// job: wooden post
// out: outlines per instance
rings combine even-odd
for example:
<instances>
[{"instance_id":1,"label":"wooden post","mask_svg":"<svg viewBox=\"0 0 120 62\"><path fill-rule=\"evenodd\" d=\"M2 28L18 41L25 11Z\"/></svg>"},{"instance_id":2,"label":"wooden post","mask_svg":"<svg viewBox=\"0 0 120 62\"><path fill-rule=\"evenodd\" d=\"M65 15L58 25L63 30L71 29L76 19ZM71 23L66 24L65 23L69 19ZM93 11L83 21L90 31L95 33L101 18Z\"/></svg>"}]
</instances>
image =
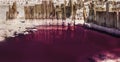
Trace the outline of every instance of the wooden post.
<instances>
[{"instance_id":1,"label":"wooden post","mask_svg":"<svg viewBox=\"0 0 120 62\"><path fill-rule=\"evenodd\" d=\"M64 0L64 5L65 3L64 8L64 16L66 20L66 0Z\"/></svg>"}]
</instances>

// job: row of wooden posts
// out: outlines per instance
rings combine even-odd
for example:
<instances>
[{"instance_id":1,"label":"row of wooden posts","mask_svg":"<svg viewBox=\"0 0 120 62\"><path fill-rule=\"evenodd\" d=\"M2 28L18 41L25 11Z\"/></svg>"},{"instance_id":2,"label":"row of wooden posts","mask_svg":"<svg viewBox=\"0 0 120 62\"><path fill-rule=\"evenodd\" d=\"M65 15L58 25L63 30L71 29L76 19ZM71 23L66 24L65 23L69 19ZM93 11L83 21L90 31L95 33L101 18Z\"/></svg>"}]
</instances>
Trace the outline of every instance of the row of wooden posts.
<instances>
[{"instance_id":1,"label":"row of wooden posts","mask_svg":"<svg viewBox=\"0 0 120 62\"><path fill-rule=\"evenodd\" d=\"M70 18L72 15L72 18L75 18L76 13L77 9L77 5L72 3L72 0L70 0L68 4L70 5L66 6L66 2L63 4L54 6L56 5L50 0L51 1L42 1L42 4L37 4L29 6L28 4L28 6L24 6L25 19L45 19L52 18L63 19ZM16 2L12 4L14 5L11 7L9 7L9 10L6 14L6 19L13 19L17 18L17 15L19 15L19 11L18 13L17 10Z\"/></svg>"}]
</instances>

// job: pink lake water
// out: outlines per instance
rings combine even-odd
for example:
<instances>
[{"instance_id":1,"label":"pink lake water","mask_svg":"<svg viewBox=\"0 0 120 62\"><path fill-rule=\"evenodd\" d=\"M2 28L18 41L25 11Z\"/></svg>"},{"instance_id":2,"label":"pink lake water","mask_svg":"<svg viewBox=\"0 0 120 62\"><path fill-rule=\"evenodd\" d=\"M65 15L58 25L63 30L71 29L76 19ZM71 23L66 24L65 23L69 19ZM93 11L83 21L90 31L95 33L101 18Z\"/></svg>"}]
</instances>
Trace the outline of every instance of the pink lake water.
<instances>
[{"instance_id":1,"label":"pink lake water","mask_svg":"<svg viewBox=\"0 0 120 62\"><path fill-rule=\"evenodd\" d=\"M5 41L0 43L0 62L89 62L88 58L102 51L111 51L118 55L120 55L120 38L118 37L111 36L106 34L95 31L88 29L86 29L80 26L76 26L74 30L67 30L67 27L64 27L64 28L60 26L56 26L52 27L37 27L38 31L31 33L27 35L21 35L14 38L9 38Z\"/></svg>"}]
</instances>

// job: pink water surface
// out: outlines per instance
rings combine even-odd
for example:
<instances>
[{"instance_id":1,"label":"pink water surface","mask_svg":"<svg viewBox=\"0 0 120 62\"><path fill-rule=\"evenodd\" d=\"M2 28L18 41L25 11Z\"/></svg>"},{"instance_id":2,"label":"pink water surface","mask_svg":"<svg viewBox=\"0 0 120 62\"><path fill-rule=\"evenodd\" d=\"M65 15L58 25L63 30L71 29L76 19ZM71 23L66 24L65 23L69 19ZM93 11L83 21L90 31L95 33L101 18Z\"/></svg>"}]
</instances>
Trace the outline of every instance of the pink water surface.
<instances>
[{"instance_id":1,"label":"pink water surface","mask_svg":"<svg viewBox=\"0 0 120 62\"><path fill-rule=\"evenodd\" d=\"M86 29L80 26L76 26L74 30L66 30L66 28L62 28L63 27L59 26L57 27L53 27L50 29L46 29L51 27L45 27L42 29L38 27L38 31L31 33L27 35L21 35L14 38L8 38L5 42L1 42L0 45L0 62L89 62L88 58L99 52L104 51L113 51L117 54L119 55L120 42L120 38L108 35L104 33L102 33L88 29ZM56 28L61 28L63 29L58 29Z\"/></svg>"}]
</instances>

